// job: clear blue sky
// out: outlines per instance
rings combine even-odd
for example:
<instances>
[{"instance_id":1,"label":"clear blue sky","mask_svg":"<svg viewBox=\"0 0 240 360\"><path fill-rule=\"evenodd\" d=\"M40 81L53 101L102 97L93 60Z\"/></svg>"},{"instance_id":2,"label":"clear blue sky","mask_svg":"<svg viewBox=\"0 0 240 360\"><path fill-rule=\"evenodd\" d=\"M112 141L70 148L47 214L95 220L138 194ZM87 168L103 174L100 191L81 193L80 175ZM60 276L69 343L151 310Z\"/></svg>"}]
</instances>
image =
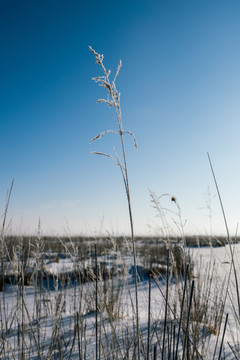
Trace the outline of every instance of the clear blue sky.
<instances>
[{"instance_id":1,"label":"clear blue sky","mask_svg":"<svg viewBox=\"0 0 240 360\"><path fill-rule=\"evenodd\" d=\"M90 145L89 140L103 130L116 128L114 112L102 104L97 104L96 100L105 95L104 90L96 85L91 78L102 73L88 49L89 44L97 51L104 54L105 65L114 72L120 58L124 62L117 84L121 94L124 129L134 131L140 149L135 151L131 141L127 139L127 152L135 228L137 234L150 234L149 226L159 223L150 204L149 189L160 195L164 193L174 194L180 203L183 219L187 220L186 231L192 233L209 233L210 227L205 195L209 186L211 199L213 233L224 233L224 226L207 158L208 151L211 155L232 234L240 218L240 40L240 2L236 0L224 1L190 0L176 1L81 1L71 0L27 1L1 0L0 5L0 35L1 41L0 76L0 164L0 206L3 214L6 193L13 177L15 182L9 210L12 231L24 233L35 233L40 216L44 233L62 234L66 231L83 234L96 233L107 230L118 234L129 232L127 205L119 168L109 159L90 154L93 150L111 152L114 145L118 149L119 139L114 135L109 135L100 141ZM164 205L172 210L174 204L165 198Z\"/></svg>"}]
</instances>

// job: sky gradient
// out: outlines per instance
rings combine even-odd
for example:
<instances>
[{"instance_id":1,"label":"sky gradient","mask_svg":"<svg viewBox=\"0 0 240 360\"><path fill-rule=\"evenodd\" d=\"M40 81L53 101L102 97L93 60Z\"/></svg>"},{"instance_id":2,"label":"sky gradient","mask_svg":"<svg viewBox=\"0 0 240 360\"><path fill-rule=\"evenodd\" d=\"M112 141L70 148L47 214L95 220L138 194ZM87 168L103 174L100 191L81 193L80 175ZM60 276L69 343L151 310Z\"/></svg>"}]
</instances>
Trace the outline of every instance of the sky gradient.
<instances>
[{"instance_id":1,"label":"sky gradient","mask_svg":"<svg viewBox=\"0 0 240 360\"><path fill-rule=\"evenodd\" d=\"M121 96L124 129L134 131L140 149L136 151L130 138L126 138L126 143L135 230L137 234L156 234L155 226L162 225L151 206L149 189L159 196L165 192L177 197L187 233L210 234L209 198L211 199L212 231L217 234L225 234L224 224L206 153L211 155L231 233L234 234L240 218L240 140L240 69L240 1L194 1L101 1L30 1L2 0L0 4L0 37L1 41L0 72L0 133L1 153L0 210L4 212L6 193L13 177L15 181L9 211L10 231L26 234L35 233L40 219L43 232L56 235L67 234L96 234L107 231L117 234L129 233L128 211L124 189L119 168L109 159L91 154L94 150L112 153L113 145L120 152L118 136L111 134L90 145L90 140L101 131L118 128L113 110L96 103L97 99L105 96L105 91L92 81L92 77L103 74L88 48L89 44L104 57L105 65L114 73L120 58L123 64L117 83ZM174 205L169 198L164 198L163 206L175 212ZM175 233L176 228L170 214L169 220Z\"/></svg>"}]
</instances>

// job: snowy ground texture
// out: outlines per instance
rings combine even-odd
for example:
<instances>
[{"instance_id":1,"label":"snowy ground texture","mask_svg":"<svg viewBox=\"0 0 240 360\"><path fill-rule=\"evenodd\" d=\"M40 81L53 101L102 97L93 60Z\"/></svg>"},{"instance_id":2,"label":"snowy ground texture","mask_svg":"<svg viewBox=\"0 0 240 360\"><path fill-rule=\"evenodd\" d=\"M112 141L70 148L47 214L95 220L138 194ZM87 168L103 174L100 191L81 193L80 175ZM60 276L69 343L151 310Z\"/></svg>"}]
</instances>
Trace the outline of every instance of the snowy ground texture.
<instances>
[{"instance_id":1,"label":"snowy ground texture","mask_svg":"<svg viewBox=\"0 0 240 360\"><path fill-rule=\"evenodd\" d=\"M96 281L96 268L94 258L79 263L74 256L64 256L54 260L45 259L42 265L42 271L34 271L34 259L29 259L25 272L31 273L29 285L24 285L20 278L5 286L4 291L0 292L1 332L0 359L137 359L134 271L132 265L133 261L130 255L122 258L120 254L100 256L97 261L99 273ZM239 311L236 280L228 246L216 248L201 248L185 249L191 256L194 271L191 270L191 278L195 281L191 307L189 313L189 326L187 327L188 306L190 301L190 290L193 280L184 282L184 276L176 277L169 267L169 285L167 293L166 280L166 272L159 273L155 278L151 278L151 292L149 292L149 277L147 272L143 270L141 258L138 260L139 268L138 285L141 359L182 359L184 350L185 359L218 359L221 350L221 359L238 359L238 344L240 344ZM234 246L235 267L237 276L239 272L238 260L240 251L240 244ZM184 284L186 284L183 317L179 331L179 326ZM10 276L15 273L10 263L7 270ZM87 274L88 278L74 275L82 273L88 269ZM227 316L226 331L224 335L225 320ZM179 340L178 353L176 353L176 345ZM168 297L167 312L166 311L166 297ZM99 270L104 268L104 272Z\"/></svg>"}]
</instances>

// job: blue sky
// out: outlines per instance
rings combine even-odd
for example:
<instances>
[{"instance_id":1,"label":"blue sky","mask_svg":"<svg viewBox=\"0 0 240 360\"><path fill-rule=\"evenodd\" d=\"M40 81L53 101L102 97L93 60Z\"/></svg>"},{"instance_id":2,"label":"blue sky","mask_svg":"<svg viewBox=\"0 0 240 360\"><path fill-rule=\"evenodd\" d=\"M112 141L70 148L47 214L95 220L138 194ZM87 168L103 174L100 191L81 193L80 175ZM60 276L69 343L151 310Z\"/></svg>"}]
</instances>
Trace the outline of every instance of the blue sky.
<instances>
[{"instance_id":1,"label":"blue sky","mask_svg":"<svg viewBox=\"0 0 240 360\"><path fill-rule=\"evenodd\" d=\"M0 115L1 170L0 193L0 209L3 214L6 194L13 177L15 182L9 210L10 229L15 232L35 233L40 216L43 232L58 235L68 232L75 234L91 234L107 231L119 234L129 232L127 205L119 168L110 160L89 153L94 150L112 153L113 145L119 150L119 139L114 135L108 135L100 141L90 145L89 140L103 130L117 128L114 111L95 101L106 94L90 78L102 73L88 49L89 45L104 56L105 65L114 72L120 58L123 64L117 83L121 96L124 129L134 131L140 149L135 150L130 139L126 139L126 143L135 230L139 234L155 234L155 225L161 225L150 203L149 189L157 194L170 193L177 197L186 226L186 233L210 233L210 220L206 192L210 192L213 233L224 234L224 225L207 157L207 151L211 156L221 192L231 233L234 233L239 220L240 180L240 137L240 70L240 5L239 1L175 1L90 1L11 1L1 0L0 5L0 30L1 46L0 69L1 76L0 87L1 110ZM172 211L174 205L167 197L162 204Z\"/></svg>"}]
</instances>

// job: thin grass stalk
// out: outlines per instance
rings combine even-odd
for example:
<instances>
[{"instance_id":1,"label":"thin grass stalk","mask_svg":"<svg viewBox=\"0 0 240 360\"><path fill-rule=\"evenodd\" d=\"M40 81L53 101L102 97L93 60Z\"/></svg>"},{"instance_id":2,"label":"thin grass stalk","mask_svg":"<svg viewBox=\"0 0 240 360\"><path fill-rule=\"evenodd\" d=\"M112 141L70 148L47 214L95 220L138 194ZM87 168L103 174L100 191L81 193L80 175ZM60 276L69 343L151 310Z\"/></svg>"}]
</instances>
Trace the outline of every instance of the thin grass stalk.
<instances>
[{"instance_id":1,"label":"thin grass stalk","mask_svg":"<svg viewBox=\"0 0 240 360\"><path fill-rule=\"evenodd\" d=\"M174 317L178 324L180 324L180 330L178 331L178 335L180 338L181 330L185 335L185 331L183 328L183 324L182 326L179 318L178 318L176 314L168 302L168 308ZM204 360L202 356L199 352L198 350L191 339L189 337L189 340L197 355L198 355L198 359ZM160 292L164 299L165 299L165 296L161 289L161 288L155 278L154 279L154 280ZM162 348L160 342L157 331L156 333L156 336L158 340L158 344L160 348L160 353ZM183 310L182 306L184 303L183 301L181 304L181 307ZM175 350L176 359L177 359L177 354ZM185 291L186 293L186 289L185 287ZM182 315L179 316L182 317Z\"/></svg>"},{"instance_id":2,"label":"thin grass stalk","mask_svg":"<svg viewBox=\"0 0 240 360\"><path fill-rule=\"evenodd\" d=\"M128 177L127 163L126 158L124 141L123 136L124 132L122 127L121 110L120 105L119 103L120 115L119 117L118 112L116 108L115 108L117 115L118 122L119 128L119 133L121 140L122 150L124 162L124 165L121 164L117 154L115 153L117 161L118 166L119 165L121 172L125 188L127 199L129 216L131 233L131 240L133 251L134 268L135 282L135 305L136 317L137 339L137 346L138 360L140 360L140 335L139 322L138 299L138 284L137 261L135 241L133 222L132 209L131 204L130 191Z\"/></svg>"},{"instance_id":3,"label":"thin grass stalk","mask_svg":"<svg viewBox=\"0 0 240 360\"><path fill-rule=\"evenodd\" d=\"M13 349L10 342L8 338L7 340L6 340L8 344L9 352L11 352L11 359L15 360L16 360L15 353L16 352L15 347ZM8 359L10 359L9 357L9 353L8 355Z\"/></svg>"},{"instance_id":4,"label":"thin grass stalk","mask_svg":"<svg viewBox=\"0 0 240 360\"><path fill-rule=\"evenodd\" d=\"M2 353L2 351L5 355L5 338L4 331L5 333L4 328L3 317L2 304L0 300L0 310L1 308L0 315L0 322L1 326L0 324L1 338L1 345L0 356Z\"/></svg>"},{"instance_id":5,"label":"thin grass stalk","mask_svg":"<svg viewBox=\"0 0 240 360\"><path fill-rule=\"evenodd\" d=\"M192 300L193 296L194 286L194 279L192 282L190 294L188 310L187 317L187 321L185 333L185 337L184 341L183 350L182 360L184 360L186 346L188 338L189 323L190 317L190 313Z\"/></svg>"},{"instance_id":6,"label":"thin grass stalk","mask_svg":"<svg viewBox=\"0 0 240 360\"><path fill-rule=\"evenodd\" d=\"M138 295L138 289L137 276L138 278L137 269L136 249L135 242L134 233L133 220L131 203L130 192L128 177L127 163L126 158L124 142L123 135L123 131L122 127L121 122L119 122L120 126L119 131L120 129L120 134L122 146L122 151L124 160L125 178L125 187L127 196L128 206L129 215L131 232L131 239L133 250L134 267L135 277L135 294L136 312L137 334L137 342L138 356L138 360L140 360L140 331L139 326ZM121 107L120 110L121 112Z\"/></svg>"},{"instance_id":7,"label":"thin grass stalk","mask_svg":"<svg viewBox=\"0 0 240 360\"><path fill-rule=\"evenodd\" d=\"M175 358L175 341L176 327L174 323L173 328L173 344L172 349L173 349L172 353L173 351L172 355L172 359L174 360Z\"/></svg>"},{"instance_id":8,"label":"thin grass stalk","mask_svg":"<svg viewBox=\"0 0 240 360\"><path fill-rule=\"evenodd\" d=\"M187 346L186 344L187 350L187 360L190 360L190 340L188 335L187 342Z\"/></svg>"},{"instance_id":9,"label":"thin grass stalk","mask_svg":"<svg viewBox=\"0 0 240 360\"><path fill-rule=\"evenodd\" d=\"M99 329L99 343L98 350L99 354L98 355L98 359L101 359L101 351L102 345L101 347L102 341L102 325L101 327L102 321L102 314L100 311L100 315L99 324L100 324Z\"/></svg>"},{"instance_id":10,"label":"thin grass stalk","mask_svg":"<svg viewBox=\"0 0 240 360\"><path fill-rule=\"evenodd\" d=\"M72 343L69 354L68 360L71 360L71 358L74 347L77 335L77 330L78 326L77 323L77 319L75 320L74 329L74 335Z\"/></svg>"},{"instance_id":11,"label":"thin grass stalk","mask_svg":"<svg viewBox=\"0 0 240 360\"><path fill-rule=\"evenodd\" d=\"M181 329L182 319L183 315L184 303L186 290L187 284L187 280L189 268L189 264L187 264L186 267L184 282L184 287L183 292L181 305L180 316L178 330L177 340L175 354L175 360L177 360L178 352L179 341Z\"/></svg>"},{"instance_id":12,"label":"thin grass stalk","mask_svg":"<svg viewBox=\"0 0 240 360\"><path fill-rule=\"evenodd\" d=\"M102 352L105 359L108 354L109 356L109 350L108 341L106 333L106 331L104 323L103 322L103 327L104 333L106 340L105 345L104 347L102 342L100 345L101 347L102 345L103 350L102 348Z\"/></svg>"},{"instance_id":13,"label":"thin grass stalk","mask_svg":"<svg viewBox=\"0 0 240 360\"><path fill-rule=\"evenodd\" d=\"M24 277L23 260L23 240L22 242L22 258L21 275L21 309L22 311L21 316L22 322L21 326L22 332L22 345L21 349L22 351L22 355L21 359L24 360L25 358L25 349L24 345L25 339L25 332L24 315Z\"/></svg>"},{"instance_id":14,"label":"thin grass stalk","mask_svg":"<svg viewBox=\"0 0 240 360\"><path fill-rule=\"evenodd\" d=\"M80 335L79 322L79 312L77 312L77 330L78 346L78 350L79 360L82 360L81 351Z\"/></svg>"},{"instance_id":15,"label":"thin grass stalk","mask_svg":"<svg viewBox=\"0 0 240 360\"><path fill-rule=\"evenodd\" d=\"M157 343L156 345L155 343L154 348L153 360L157 360Z\"/></svg>"},{"instance_id":16,"label":"thin grass stalk","mask_svg":"<svg viewBox=\"0 0 240 360\"><path fill-rule=\"evenodd\" d=\"M169 249L167 249L167 265L166 282L166 290L165 307L165 311L164 324L163 337L162 354L162 359L164 359L165 347L166 328L167 320L168 302L168 298L169 276Z\"/></svg>"},{"instance_id":17,"label":"thin grass stalk","mask_svg":"<svg viewBox=\"0 0 240 360\"><path fill-rule=\"evenodd\" d=\"M240 360L240 354L236 352L236 351L232 345L228 342L227 343L230 348L232 352L235 357L236 360Z\"/></svg>"},{"instance_id":18,"label":"thin grass stalk","mask_svg":"<svg viewBox=\"0 0 240 360\"><path fill-rule=\"evenodd\" d=\"M170 335L169 324L167 327L167 337L168 351L168 360L170 360L171 352L171 342Z\"/></svg>"},{"instance_id":19,"label":"thin grass stalk","mask_svg":"<svg viewBox=\"0 0 240 360\"><path fill-rule=\"evenodd\" d=\"M149 360L150 348L150 335L151 319L151 274L149 277L149 288L148 305L148 330L147 347L147 360Z\"/></svg>"},{"instance_id":20,"label":"thin grass stalk","mask_svg":"<svg viewBox=\"0 0 240 360\"><path fill-rule=\"evenodd\" d=\"M207 153L208 158L212 174L217 192L222 212L224 220L226 232L227 234L227 240L230 250L231 259L231 263L229 272L228 283L226 290L226 294L224 298L223 309L224 310L225 305L228 291L228 287L232 268L233 268L236 291L237 295L238 313L238 319L240 319L240 297L239 290L238 281L235 263L234 259L234 255L232 247L232 243L230 239L230 237L228 225L225 213L221 196L217 181L213 167L209 153ZM219 338L219 333L218 335L214 351L214 356L215 356Z\"/></svg>"},{"instance_id":21,"label":"thin grass stalk","mask_svg":"<svg viewBox=\"0 0 240 360\"><path fill-rule=\"evenodd\" d=\"M62 338L58 336L58 350L59 354L58 355L60 358L60 360L63 360L62 346L62 342L60 341L61 339Z\"/></svg>"},{"instance_id":22,"label":"thin grass stalk","mask_svg":"<svg viewBox=\"0 0 240 360\"><path fill-rule=\"evenodd\" d=\"M40 349L39 344L36 338L34 330L32 324L31 318L26 304L24 299L23 298L24 302L24 306L28 319L31 329L34 341L37 349L38 355L39 360L43 359L42 358Z\"/></svg>"},{"instance_id":23,"label":"thin grass stalk","mask_svg":"<svg viewBox=\"0 0 240 360\"><path fill-rule=\"evenodd\" d=\"M1 323L0 321L1 325L0 327L1 331L1 345L0 356L3 352L4 359L5 357L5 339L4 332L3 313L2 304L0 301L0 303L1 313L0 311Z\"/></svg>"},{"instance_id":24,"label":"thin grass stalk","mask_svg":"<svg viewBox=\"0 0 240 360\"><path fill-rule=\"evenodd\" d=\"M228 276L227 284L226 289L226 290L222 306L220 318L218 330L217 337L214 350L213 358L215 358L215 357L217 350L220 334L220 330L222 322L224 311L226 300L229 293L228 288L229 290L230 277L232 264L232 260L231 262L230 269ZM239 323L240 319L240 318L239 318L232 300L230 296L229 295L229 299L233 309L235 317L236 317Z\"/></svg>"},{"instance_id":25,"label":"thin grass stalk","mask_svg":"<svg viewBox=\"0 0 240 360\"><path fill-rule=\"evenodd\" d=\"M86 330L87 324L85 320L84 327L84 360L87 360L86 355L87 357L87 343L86 334ZM80 347L83 348L83 346ZM82 340L81 343L82 345ZM80 333L82 334L82 332ZM80 336L82 337L82 335ZM82 357L83 359L83 356Z\"/></svg>"},{"instance_id":26,"label":"thin grass stalk","mask_svg":"<svg viewBox=\"0 0 240 360\"><path fill-rule=\"evenodd\" d=\"M172 355L173 341L173 322L171 321L170 336L170 346L171 350L170 355L170 360L171 360Z\"/></svg>"},{"instance_id":27,"label":"thin grass stalk","mask_svg":"<svg viewBox=\"0 0 240 360\"><path fill-rule=\"evenodd\" d=\"M228 225L224 209L222 200L215 174L212 164L211 159L209 153L207 153L210 166L214 181L218 196L222 212L224 220L226 230L227 234L227 240L229 245L232 263L233 268L234 272L234 276L236 287L237 296L238 308L238 313L240 319L240 297L239 290L238 281L234 257L232 246L232 241L231 243Z\"/></svg>"},{"instance_id":28,"label":"thin grass stalk","mask_svg":"<svg viewBox=\"0 0 240 360\"><path fill-rule=\"evenodd\" d=\"M96 273L95 290L95 307L96 311L95 322L95 330L96 348L95 347L96 354L96 360L98 360L98 270L97 253L97 247L95 243L95 265Z\"/></svg>"},{"instance_id":29,"label":"thin grass stalk","mask_svg":"<svg viewBox=\"0 0 240 360\"><path fill-rule=\"evenodd\" d=\"M5 232L7 217L8 210L11 196L13 188L14 183L14 179L12 179L10 190L7 191L7 194L5 207L1 229L0 235L1 257L1 274L0 285L0 289L3 293L3 298L2 296L3 301L4 315L4 319L5 327L6 327L5 331L7 334L7 316L6 311L5 292L5 285L4 287L5 281L5 263L4 259L5 255L5 251L10 262L10 258L9 254L8 249L5 243ZM4 353L5 351L5 340L3 343L4 349Z\"/></svg>"},{"instance_id":30,"label":"thin grass stalk","mask_svg":"<svg viewBox=\"0 0 240 360\"><path fill-rule=\"evenodd\" d=\"M98 77L93 79L108 90L108 95L107 99L99 99L98 102L102 102L106 103L110 107L114 107L116 114L118 126L118 133L120 137L123 160L123 164L122 165L115 151L116 161L120 168L122 175L126 193L127 199L131 233L131 240L133 249L133 253L135 276L135 288L136 316L137 338L137 346L138 360L140 360L140 338L139 321L138 298L137 268L136 252L135 243L133 221L131 201L128 174L127 163L124 140L123 135L129 133L133 138L137 148L136 138L132 132L123 130L121 109L120 102L120 94L117 90L115 85L115 81L118 75L122 65L120 60L113 82L111 83L109 79L110 71L107 71L103 63L103 55L98 54L95 50L89 47L90 51L94 54L96 59L96 63L100 65L104 73L105 77ZM106 131L96 136L92 141L102 137L109 132L116 133L113 129L109 131ZM102 153L97 153L111 158L112 156Z\"/></svg>"},{"instance_id":31,"label":"thin grass stalk","mask_svg":"<svg viewBox=\"0 0 240 360\"><path fill-rule=\"evenodd\" d=\"M123 358L123 357L120 344L119 341L119 339L116 332L116 328L114 327L113 320L110 315L109 320L109 324L111 328L114 338L115 349L116 348L117 348L120 354L120 357ZM104 326L104 321L103 324Z\"/></svg>"},{"instance_id":32,"label":"thin grass stalk","mask_svg":"<svg viewBox=\"0 0 240 360\"><path fill-rule=\"evenodd\" d=\"M36 305L37 321L37 334L39 347L41 348L40 332L40 315L39 304L37 301ZM35 291L37 290L35 287Z\"/></svg>"},{"instance_id":33,"label":"thin grass stalk","mask_svg":"<svg viewBox=\"0 0 240 360\"><path fill-rule=\"evenodd\" d=\"M227 312L226 317L224 327L222 338L219 352L218 360L219 360L221 359L221 355L223 347L223 343L226 330L227 325L228 317L229 314Z\"/></svg>"},{"instance_id":34,"label":"thin grass stalk","mask_svg":"<svg viewBox=\"0 0 240 360\"><path fill-rule=\"evenodd\" d=\"M171 360L172 348L173 334L173 325L171 321L170 334L170 347L169 356L169 360Z\"/></svg>"},{"instance_id":35,"label":"thin grass stalk","mask_svg":"<svg viewBox=\"0 0 240 360\"><path fill-rule=\"evenodd\" d=\"M157 329L155 329L155 333L157 342L156 344L159 348L159 353L163 352L162 351L162 346L161 339L162 341L161 336L162 334L159 335ZM157 328L157 323L156 326Z\"/></svg>"}]
</instances>

